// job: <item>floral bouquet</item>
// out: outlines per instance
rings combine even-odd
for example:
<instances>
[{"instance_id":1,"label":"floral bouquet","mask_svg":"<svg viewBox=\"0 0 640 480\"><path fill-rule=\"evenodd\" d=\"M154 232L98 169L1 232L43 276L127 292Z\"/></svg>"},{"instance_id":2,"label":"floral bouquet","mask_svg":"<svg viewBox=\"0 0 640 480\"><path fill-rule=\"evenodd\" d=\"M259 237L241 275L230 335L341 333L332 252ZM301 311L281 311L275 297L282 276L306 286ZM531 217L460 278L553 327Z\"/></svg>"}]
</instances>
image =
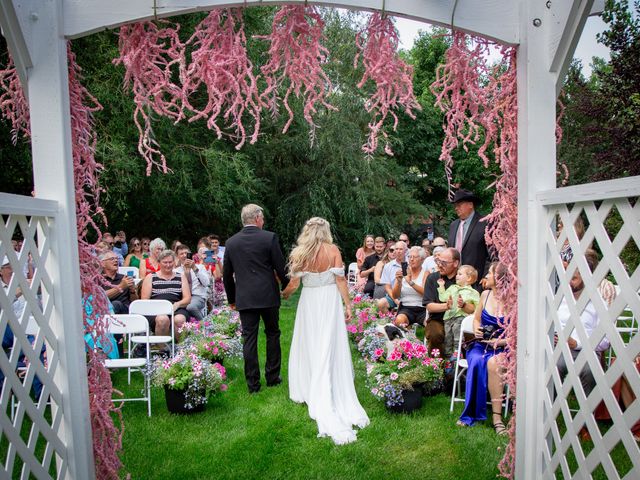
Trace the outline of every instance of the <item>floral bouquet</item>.
<instances>
[{"instance_id":1,"label":"floral bouquet","mask_svg":"<svg viewBox=\"0 0 640 480\"><path fill-rule=\"evenodd\" d=\"M379 363L368 363L367 368L367 384L372 394L377 398L385 401L387 406L393 406L400 405L403 401L403 390L413 390L417 388L430 388L443 381L445 366L445 360L436 356L440 353L435 350L431 352L433 356L429 356L427 349L422 343L414 343L406 340L397 344L385 362Z\"/></svg>"},{"instance_id":2,"label":"floral bouquet","mask_svg":"<svg viewBox=\"0 0 640 480\"><path fill-rule=\"evenodd\" d=\"M194 347L197 355L212 362L217 362L222 363L223 359L234 358L242 358L242 344L238 338L227 338L219 334L206 334L190 337L185 344L185 348Z\"/></svg>"},{"instance_id":3,"label":"floral bouquet","mask_svg":"<svg viewBox=\"0 0 640 480\"><path fill-rule=\"evenodd\" d=\"M160 357L155 360L151 373L151 382L153 386L166 388L174 390L184 391L185 401L185 408L190 410L206 404L209 396L219 391L227 391L227 386L224 382L226 378L226 372L223 366L209 361L198 356L193 347L186 349L180 350L175 357L168 359Z\"/></svg>"}]
</instances>

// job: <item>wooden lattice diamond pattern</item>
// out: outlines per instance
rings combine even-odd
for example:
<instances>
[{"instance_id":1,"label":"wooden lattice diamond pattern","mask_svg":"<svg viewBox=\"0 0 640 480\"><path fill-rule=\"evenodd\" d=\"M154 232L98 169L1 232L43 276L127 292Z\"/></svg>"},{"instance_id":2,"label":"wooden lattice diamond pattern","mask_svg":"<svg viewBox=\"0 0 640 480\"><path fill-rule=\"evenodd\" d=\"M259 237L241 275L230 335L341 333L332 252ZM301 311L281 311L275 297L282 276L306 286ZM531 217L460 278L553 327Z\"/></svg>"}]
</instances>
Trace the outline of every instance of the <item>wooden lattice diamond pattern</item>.
<instances>
[{"instance_id":1,"label":"wooden lattice diamond pattern","mask_svg":"<svg viewBox=\"0 0 640 480\"><path fill-rule=\"evenodd\" d=\"M637 264L624 264L620 257L623 250L637 260L640 241L640 200L636 197L619 198L547 206L544 236L546 255L544 295L545 309L544 375L543 430L543 470L545 478L636 478L640 471L640 451L629 430L640 418L640 376L634 362L640 351L640 335L635 334L640 313L640 269ZM611 388L624 376L636 398L626 409L618 404ZM591 301L599 318L599 325L588 338L579 316ZM603 279L613 280L618 287L618 294L609 306L600 294L598 288ZM597 382L589 397L585 395L578 375L587 366ZM575 300L569 282L577 269L586 285L581 296ZM600 252L600 261L593 273L589 270L584 253L590 247ZM575 331L583 347L574 361L566 340ZM558 309L565 298L571 315L564 329L559 324ZM613 421L596 421L594 413L603 401ZM600 359L594 350L605 336L612 346ZM562 380L556 366L561 357L566 361L568 373ZM573 254L568 263L563 263L561 255L567 242ZM581 219L585 226L584 235L579 239L575 226ZM584 426L592 440L581 440L580 433ZM562 221L564 228L558 233L557 222ZM608 367L610 357L616 357Z\"/></svg>"},{"instance_id":2,"label":"wooden lattice diamond pattern","mask_svg":"<svg viewBox=\"0 0 640 480\"><path fill-rule=\"evenodd\" d=\"M65 448L60 436L63 419L62 394L54 379L59 365L58 354L58 341L50 326L50 320L54 307L53 284L44 266L51 251L53 219L40 216L2 215L0 219L0 258L8 258L13 271L7 290L0 290L0 334L9 327L14 337L13 342L0 351L0 365L4 378L0 395L0 477L15 478L63 478L67 472ZM36 379L42 383L41 395L36 399L32 387ZM20 251L14 251L11 240L16 237L24 239ZM14 305L17 292L22 294Z\"/></svg>"}]
</instances>

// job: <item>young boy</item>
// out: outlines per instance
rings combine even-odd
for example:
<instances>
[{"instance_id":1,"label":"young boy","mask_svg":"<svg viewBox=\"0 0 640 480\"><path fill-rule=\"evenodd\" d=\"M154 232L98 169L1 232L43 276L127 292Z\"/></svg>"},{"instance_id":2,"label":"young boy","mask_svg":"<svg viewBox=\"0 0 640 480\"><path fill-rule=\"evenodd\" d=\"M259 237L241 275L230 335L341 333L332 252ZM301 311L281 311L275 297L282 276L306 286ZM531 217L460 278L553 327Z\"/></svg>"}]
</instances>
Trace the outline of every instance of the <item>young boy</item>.
<instances>
[{"instance_id":1,"label":"young boy","mask_svg":"<svg viewBox=\"0 0 640 480\"><path fill-rule=\"evenodd\" d=\"M472 286L476 281L478 276L477 271L473 266L467 265L462 265L458 270L456 277L456 284L450 286L446 291L444 288L444 279L438 279L438 288L439 300L442 302L448 302L451 298L451 307L444 313L445 339L445 358L449 358L455 350L460 333L461 324L463 319L467 314L458 305L458 297L462 298L463 302L472 304L476 307L479 302L479 293Z\"/></svg>"}]
</instances>

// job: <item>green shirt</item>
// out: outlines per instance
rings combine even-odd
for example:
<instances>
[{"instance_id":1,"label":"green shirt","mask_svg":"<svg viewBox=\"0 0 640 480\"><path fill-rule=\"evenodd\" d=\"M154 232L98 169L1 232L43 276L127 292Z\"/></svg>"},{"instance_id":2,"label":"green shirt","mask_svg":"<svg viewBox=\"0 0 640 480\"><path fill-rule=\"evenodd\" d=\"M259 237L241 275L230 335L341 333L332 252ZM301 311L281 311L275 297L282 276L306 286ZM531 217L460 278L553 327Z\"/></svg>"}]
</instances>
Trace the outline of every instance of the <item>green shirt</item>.
<instances>
[{"instance_id":1,"label":"green shirt","mask_svg":"<svg viewBox=\"0 0 640 480\"><path fill-rule=\"evenodd\" d=\"M460 296L465 303L470 303L476 306L479 302L479 293L471 286L461 286L454 284L445 290L443 286L437 288L440 302L447 302L449 298L454 297L454 303L451 308L446 311L443 318L445 321L449 319L460 317L464 317L468 315L463 309L457 306L457 300L455 297Z\"/></svg>"}]
</instances>

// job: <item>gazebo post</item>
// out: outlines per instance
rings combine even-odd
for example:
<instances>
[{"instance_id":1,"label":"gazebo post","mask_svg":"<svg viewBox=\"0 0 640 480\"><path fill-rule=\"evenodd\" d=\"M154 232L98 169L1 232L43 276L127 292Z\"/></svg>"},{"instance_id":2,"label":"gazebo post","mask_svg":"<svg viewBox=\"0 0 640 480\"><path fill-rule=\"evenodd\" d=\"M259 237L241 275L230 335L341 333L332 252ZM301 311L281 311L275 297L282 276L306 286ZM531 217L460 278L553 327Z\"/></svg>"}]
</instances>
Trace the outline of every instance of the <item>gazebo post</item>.
<instances>
[{"instance_id":1,"label":"gazebo post","mask_svg":"<svg viewBox=\"0 0 640 480\"><path fill-rule=\"evenodd\" d=\"M545 367L543 346L545 313L543 309L543 271L546 264L544 248L544 209L536 198L538 192L555 189L556 167L555 130L556 118L556 75L549 71L548 37L551 23L545 3L521 0L520 39L517 68L518 106L518 308L519 315L518 332L517 420L516 439L516 479L539 479L543 460L538 456L542 449L543 376Z\"/></svg>"},{"instance_id":2,"label":"gazebo post","mask_svg":"<svg viewBox=\"0 0 640 480\"><path fill-rule=\"evenodd\" d=\"M89 406L87 372L82 327L81 294L77 237L68 80L67 43L63 35L62 0L48 2L38 2L23 21L33 24L30 46L34 59L29 75L28 85L31 125L34 184L36 197L58 201L59 213L53 230L52 249L46 268L57 288L53 291L55 307L51 317L51 328L56 332L59 339L57 354L60 362L55 374L55 382L63 392L63 406L64 416L61 438L67 446L67 478L89 479L95 476Z\"/></svg>"}]
</instances>

